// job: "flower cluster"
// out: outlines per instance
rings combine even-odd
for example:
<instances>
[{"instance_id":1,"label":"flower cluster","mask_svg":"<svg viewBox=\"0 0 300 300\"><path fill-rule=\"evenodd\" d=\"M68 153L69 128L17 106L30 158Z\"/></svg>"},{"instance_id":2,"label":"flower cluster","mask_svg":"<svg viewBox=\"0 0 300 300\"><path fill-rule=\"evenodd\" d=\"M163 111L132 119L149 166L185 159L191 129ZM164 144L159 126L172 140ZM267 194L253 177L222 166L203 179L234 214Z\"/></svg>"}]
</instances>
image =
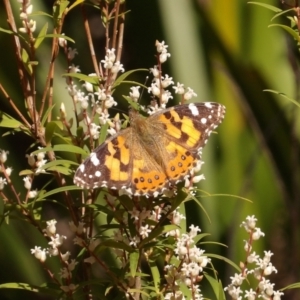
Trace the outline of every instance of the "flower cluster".
<instances>
[{"instance_id":1,"label":"flower cluster","mask_svg":"<svg viewBox=\"0 0 300 300\"><path fill-rule=\"evenodd\" d=\"M7 160L7 156L9 153L9 151L1 150L0 148L0 173L3 173L5 177L6 178L0 177L0 191L4 189L5 185L7 184L7 180L10 176L12 172L12 168L10 167L5 167L5 163Z\"/></svg>"},{"instance_id":2,"label":"flower cluster","mask_svg":"<svg viewBox=\"0 0 300 300\"><path fill-rule=\"evenodd\" d=\"M19 28L19 30L21 33L25 33L29 34L33 33L36 29L36 21L35 21L31 19L29 21L28 16L32 13L33 7L34 6L30 3L31 1L29 0L18 0L19 3L22 4L20 9L21 13L20 14L20 19L21 17L23 27Z\"/></svg>"},{"instance_id":3,"label":"flower cluster","mask_svg":"<svg viewBox=\"0 0 300 300\"><path fill-rule=\"evenodd\" d=\"M167 282L167 287L168 292L166 295L165 299L184 299L183 294L179 289L179 285L183 282L187 286L191 293L193 299L199 300L204 299L200 291L199 283L202 279L202 273L204 269L210 261L208 257L204 255L204 251L196 246L194 240L198 233L201 231L198 226L190 225L190 232L176 235L176 246L174 251L176 255L174 262L165 266L165 278ZM178 216L178 212L173 212Z\"/></svg>"},{"instance_id":4,"label":"flower cluster","mask_svg":"<svg viewBox=\"0 0 300 300\"><path fill-rule=\"evenodd\" d=\"M252 253L252 246L253 242L263 236L264 234L256 225L257 219L253 216L248 216L245 221L241 224L249 235L249 239L245 243L244 248L246 252L246 261L240 265L242 265L242 269L240 274L235 274L232 278L230 276L231 282L224 290L228 292L232 299L236 299L241 300L243 293L241 286L245 279L247 279L249 275L253 275L253 276L258 282L257 286L255 290L251 289L245 291L244 295L244 299L250 300L254 300L258 298L276 300L280 300L283 293L279 291L274 291L274 285L266 277L270 275L274 272L277 273L277 271L270 261L273 254L269 251L264 251L264 257L260 258L254 251ZM255 266L251 269L246 268L251 264Z\"/></svg>"},{"instance_id":5,"label":"flower cluster","mask_svg":"<svg viewBox=\"0 0 300 300\"><path fill-rule=\"evenodd\" d=\"M73 272L77 263L74 259L70 259L70 252L63 253L59 250L65 239L66 241L66 236L58 234L56 226L57 220L51 220L46 222L48 226L43 231L45 235L49 240L48 244L50 247L46 249L41 249L41 247L37 246L33 249L31 249L31 253L42 263L46 262L47 257L58 256L63 266L60 271L60 277L67 285L60 284L61 289L67 293L71 293L77 289L78 285L71 283L72 276L72 272Z\"/></svg>"}]
</instances>

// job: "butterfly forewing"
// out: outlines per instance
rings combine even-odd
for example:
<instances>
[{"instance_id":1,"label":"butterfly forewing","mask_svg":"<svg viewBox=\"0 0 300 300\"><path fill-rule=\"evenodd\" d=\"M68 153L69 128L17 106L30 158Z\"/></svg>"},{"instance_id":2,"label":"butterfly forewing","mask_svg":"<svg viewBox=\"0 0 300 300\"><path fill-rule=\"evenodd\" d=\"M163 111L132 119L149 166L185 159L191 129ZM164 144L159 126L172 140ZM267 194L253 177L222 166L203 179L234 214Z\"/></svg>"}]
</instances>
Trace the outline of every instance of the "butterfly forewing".
<instances>
[{"instance_id":1,"label":"butterfly forewing","mask_svg":"<svg viewBox=\"0 0 300 300\"><path fill-rule=\"evenodd\" d=\"M79 186L92 189L100 187L105 187L113 189L124 189L128 192L135 195L156 195L184 178L200 160L199 152L206 143L211 132L221 123L225 113L225 106L215 103L201 103L180 105L160 111L147 118L143 118L136 112L130 114L131 127L121 131L116 135L108 139L93 152L79 167L75 174L74 181Z\"/></svg>"}]
</instances>

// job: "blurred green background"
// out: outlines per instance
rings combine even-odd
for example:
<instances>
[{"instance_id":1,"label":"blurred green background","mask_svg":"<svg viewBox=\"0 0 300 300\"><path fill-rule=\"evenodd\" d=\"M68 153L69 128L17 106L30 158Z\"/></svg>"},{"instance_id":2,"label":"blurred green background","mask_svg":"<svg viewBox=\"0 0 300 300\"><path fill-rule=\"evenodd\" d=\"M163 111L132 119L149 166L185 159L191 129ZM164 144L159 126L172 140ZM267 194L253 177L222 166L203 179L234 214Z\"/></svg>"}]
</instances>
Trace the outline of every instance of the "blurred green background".
<instances>
[{"instance_id":1,"label":"blurred green background","mask_svg":"<svg viewBox=\"0 0 300 300\"><path fill-rule=\"evenodd\" d=\"M186 206L188 224L199 224L203 232L211 233L209 240L225 243L229 248L206 246L206 251L222 254L237 263L245 258L243 247L246 234L239 226L247 215L254 215L259 219L258 226L267 235L257 243L255 251L262 255L263 250L271 250L274 254L271 261L279 271L271 280L277 289L300 280L300 233L299 120L299 109L285 98L262 90L269 89L281 92L298 101L299 95L299 52L293 39L283 30L277 27L267 28L272 23L289 24L285 17L271 20L275 13L264 8L239 0L224 1L220 0L200 0L196 1L180 0L127 0L127 7L130 11L126 16L124 46L122 61L126 70L154 67L155 62L155 40L165 41L172 56L163 68L165 73L194 90L199 95L195 101L214 101L224 104L227 109L225 120L211 138L203 153L205 179L198 188L213 195L201 199L210 219L190 202ZM0 282L25 282L40 284L45 281L46 275L32 256L29 249L34 247L38 241L32 238L34 231L31 226L12 219L9 225L2 223L0 229ZM11 96L17 103L20 110L25 111L10 36L0 32L0 82L9 91ZM86 74L93 72L79 7L67 15L64 33L77 41L75 46L79 53L74 62ZM32 142L29 138L20 135L0 138L0 149L10 150L8 165L13 167L17 186L23 191L23 183L18 176L18 172L26 167L26 160L23 154ZM105 37L98 11L88 8L89 19L99 62L104 56ZM63 101L67 107L71 104L65 89L65 83L61 75L64 71L64 59L56 71L54 98L58 105ZM45 79L44 69L48 67L50 42L45 44L39 56L42 65L37 92L42 92ZM213 261L225 286L235 270L222 262ZM0 299L17 299L21 294L0 290ZM40 1L32 1L35 10L47 10L51 13L50 2L46 8ZM7 28L5 13L2 2L0 8L0 27ZM2 111L12 113L3 95L0 95L0 107ZM300 299L297 289L286 292L284 299ZM261 2L288 9L278 1L265 0ZM120 96L129 93L129 85L119 91ZM145 73L133 78L144 83ZM45 20L39 16L37 20L40 28ZM239 199L235 196L249 198L252 203ZM57 214L48 211L49 218ZM18 5L14 9L18 17ZM6 131L1 128L1 135ZM222 196L213 194L228 194Z\"/></svg>"}]
</instances>

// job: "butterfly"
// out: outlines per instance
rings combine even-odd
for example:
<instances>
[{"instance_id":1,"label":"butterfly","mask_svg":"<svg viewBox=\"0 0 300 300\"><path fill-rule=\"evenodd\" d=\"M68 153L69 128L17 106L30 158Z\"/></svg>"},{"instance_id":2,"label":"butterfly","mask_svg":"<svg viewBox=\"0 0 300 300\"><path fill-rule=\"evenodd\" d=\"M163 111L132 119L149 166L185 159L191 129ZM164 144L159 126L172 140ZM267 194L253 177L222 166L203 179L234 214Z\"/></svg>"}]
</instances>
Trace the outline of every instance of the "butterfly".
<instances>
[{"instance_id":1,"label":"butterfly","mask_svg":"<svg viewBox=\"0 0 300 300\"><path fill-rule=\"evenodd\" d=\"M176 184L190 176L192 171L201 160L201 151L213 130L222 122L225 112L225 107L221 104L210 102L204 102L179 105L159 111L147 117L142 116L138 111L132 109L129 113L130 127L122 130L109 138L92 152L89 156L78 168L74 177L74 183L82 188L93 189L104 187L110 189L123 190L132 195L157 196L161 193L172 188Z\"/></svg>"}]
</instances>

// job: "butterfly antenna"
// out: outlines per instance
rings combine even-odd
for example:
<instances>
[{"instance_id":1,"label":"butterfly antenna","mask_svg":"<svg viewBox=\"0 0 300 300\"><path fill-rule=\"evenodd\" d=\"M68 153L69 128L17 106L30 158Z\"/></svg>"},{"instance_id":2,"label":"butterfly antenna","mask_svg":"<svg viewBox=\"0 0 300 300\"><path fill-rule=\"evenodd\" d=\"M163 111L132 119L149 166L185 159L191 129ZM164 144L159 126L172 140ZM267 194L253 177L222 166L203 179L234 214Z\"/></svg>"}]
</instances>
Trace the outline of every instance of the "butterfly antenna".
<instances>
[{"instance_id":1,"label":"butterfly antenna","mask_svg":"<svg viewBox=\"0 0 300 300\"><path fill-rule=\"evenodd\" d=\"M149 76L146 76L145 83L144 81L144 86L141 92L140 96L138 100L138 103L140 103L140 99L141 100L144 93L145 89L144 87L148 85L145 84L147 84L149 80Z\"/></svg>"}]
</instances>

